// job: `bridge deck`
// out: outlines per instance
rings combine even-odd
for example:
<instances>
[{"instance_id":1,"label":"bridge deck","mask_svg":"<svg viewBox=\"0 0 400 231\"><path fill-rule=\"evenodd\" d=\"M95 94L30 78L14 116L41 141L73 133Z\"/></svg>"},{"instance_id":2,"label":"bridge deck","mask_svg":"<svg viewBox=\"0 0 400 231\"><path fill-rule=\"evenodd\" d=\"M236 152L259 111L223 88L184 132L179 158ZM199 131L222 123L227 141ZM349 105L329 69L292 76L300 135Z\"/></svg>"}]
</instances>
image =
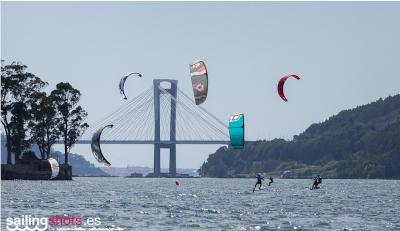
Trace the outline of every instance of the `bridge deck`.
<instances>
[{"instance_id":1,"label":"bridge deck","mask_svg":"<svg viewBox=\"0 0 400 231\"><path fill-rule=\"evenodd\" d=\"M198 140L189 140L165 141L161 141L145 140L141 141L137 140L103 140L102 139L101 144L168 144L218 144L229 144L230 142L231 141L219 140L212 140L208 141ZM75 143L78 144L91 144L91 140L79 140ZM61 140L56 143L58 144L63 144L63 140Z\"/></svg>"}]
</instances>

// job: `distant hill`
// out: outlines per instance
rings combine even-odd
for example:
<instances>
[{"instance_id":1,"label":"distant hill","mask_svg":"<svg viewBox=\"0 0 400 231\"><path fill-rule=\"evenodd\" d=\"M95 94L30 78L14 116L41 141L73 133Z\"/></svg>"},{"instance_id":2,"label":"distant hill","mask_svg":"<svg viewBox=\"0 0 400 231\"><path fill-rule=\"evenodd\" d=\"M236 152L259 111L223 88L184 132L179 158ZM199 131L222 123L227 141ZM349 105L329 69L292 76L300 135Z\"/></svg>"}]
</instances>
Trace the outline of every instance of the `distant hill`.
<instances>
[{"instance_id":1,"label":"distant hill","mask_svg":"<svg viewBox=\"0 0 400 231\"><path fill-rule=\"evenodd\" d=\"M100 167L101 170L107 173L112 176L129 176L133 173L140 173L144 175L142 176L145 176L150 173L153 173L153 168L148 167L134 166L130 166L126 167ZM190 176L198 176L198 173L196 169L183 169L177 168L177 173L183 174L187 174ZM162 173L166 172L170 172L168 168L162 168L161 171Z\"/></svg>"},{"instance_id":2,"label":"distant hill","mask_svg":"<svg viewBox=\"0 0 400 231\"><path fill-rule=\"evenodd\" d=\"M73 175L76 176L108 176L110 175L96 167L82 156L78 154L70 153L69 156L69 164L73 166ZM2 133L1 136L1 163L4 164L7 162L7 150L5 146L5 137ZM59 161L59 163L63 163L64 161L64 154L58 151L53 151L50 155ZM40 154L38 149L36 145L33 145L31 149L31 150L35 152L35 155L39 158L40 158Z\"/></svg>"},{"instance_id":3,"label":"distant hill","mask_svg":"<svg viewBox=\"0 0 400 231\"><path fill-rule=\"evenodd\" d=\"M234 150L226 148L220 148L215 153L210 155L206 162L200 168L201 175L212 177L245 177L260 172L271 175L289 177L309 177L316 174L321 174L325 177L334 178L400 178L400 94L381 99L369 104L357 107L349 110L345 110L321 123L313 124L302 133L293 137L293 141L286 141L282 139L276 139L268 141L247 142L244 150Z\"/></svg>"},{"instance_id":4,"label":"distant hill","mask_svg":"<svg viewBox=\"0 0 400 231\"><path fill-rule=\"evenodd\" d=\"M108 176L110 175L99 168L94 166L94 164L93 164L88 161L81 155L73 153L69 153L68 157L69 159L69 163L72 167L72 170L73 176ZM51 156L57 159L61 163L65 162L64 161L64 154L58 151L53 151L55 152L52 152Z\"/></svg>"}]
</instances>

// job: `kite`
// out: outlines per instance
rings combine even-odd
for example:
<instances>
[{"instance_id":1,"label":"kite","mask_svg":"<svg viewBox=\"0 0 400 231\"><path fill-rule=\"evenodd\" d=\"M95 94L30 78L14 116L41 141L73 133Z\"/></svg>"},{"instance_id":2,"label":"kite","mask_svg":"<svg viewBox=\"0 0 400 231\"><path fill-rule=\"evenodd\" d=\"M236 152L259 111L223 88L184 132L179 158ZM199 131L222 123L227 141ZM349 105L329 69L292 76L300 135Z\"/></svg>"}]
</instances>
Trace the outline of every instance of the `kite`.
<instances>
[{"instance_id":1,"label":"kite","mask_svg":"<svg viewBox=\"0 0 400 231\"><path fill-rule=\"evenodd\" d=\"M133 75L137 75L138 77L142 77L142 74L141 74L137 72L133 72L129 73L121 78L119 85L120 93L121 94L125 95L124 96L125 101L127 98L125 94L124 89L125 82L129 76Z\"/></svg>"},{"instance_id":2,"label":"kite","mask_svg":"<svg viewBox=\"0 0 400 231\"><path fill-rule=\"evenodd\" d=\"M204 61L200 61L190 65L190 73L192 82L192 86L196 105L199 105L205 102L208 92L208 73Z\"/></svg>"},{"instance_id":3,"label":"kite","mask_svg":"<svg viewBox=\"0 0 400 231\"><path fill-rule=\"evenodd\" d=\"M244 147L244 114L242 113L237 113L239 114L234 114L230 116L229 125L229 130L231 145L234 149L243 149Z\"/></svg>"},{"instance_id":4,"label":"kite","mask_svg":"<svg viewBox=\"0 0 400 231\"><path fill-rule=\"evenodd\" d=\"M111 165L105 158L101 150L100 145L100 138L102 133L105 128L111 128L114 126L111 124L109 125L107 125L95 132L92 137L91 146L92 153L99 163L103 163L107 166L111 166Z\"/></svg>"},{"instance_id":5,"label":"kite","mask_svg":"<svg viewBox=\"0 0 400 231\"><path fill-rule=\"evenodd\" d=\"M51 174L50 179L52 179L56 178L59 174L59 164L56 159L53 158L49 158L48 161L50 165L51 169Z\"/></svg>"},{"instance_id":6,"label":"kite","mask_svg":"<svg viewBox=\"0 0 400 231\"><path fill-rule=\"evenodd\" d=\"M285 101L288 101L284 94L284 85L286 80L291 77L296 79L298 80L301 78L297 75L291 74L292 75L287 75L283 77L279 80L278 87L277 86L279 96Z\"/></svg>"}]
</instances>

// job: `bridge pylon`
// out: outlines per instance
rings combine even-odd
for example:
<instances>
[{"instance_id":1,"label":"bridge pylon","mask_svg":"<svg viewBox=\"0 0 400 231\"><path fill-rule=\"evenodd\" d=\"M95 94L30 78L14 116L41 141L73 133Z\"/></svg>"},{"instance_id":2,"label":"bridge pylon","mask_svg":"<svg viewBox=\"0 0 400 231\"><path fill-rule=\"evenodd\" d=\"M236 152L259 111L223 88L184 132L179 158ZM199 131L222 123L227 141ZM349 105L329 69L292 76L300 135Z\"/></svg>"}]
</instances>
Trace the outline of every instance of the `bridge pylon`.
<instances>
[{"instance_id":1,"label":"bridge pylon","mask_svg":"<svg viewBox=\"0 0 400 231\"><path fill-rule=\"evenodd\" d=\"M154 97L154 115L155 123L154 142L155 140L154 149L154 176L159 177L161 176L161 168L160 159L161 149L169 149L169 177L176 177L176 127L176 103L175 99L177 98L177 87L178 81L170 79L153 79ZM161 129L160 106L160 100L161 94L165 93L166 91L171 95L170 126L169 125L170 130L169 141L161 142ZM170 83L170 88L166 89L160 84L164 82ZM160 88L164 89L162 92Z\"/></svg>"}]
</instances>

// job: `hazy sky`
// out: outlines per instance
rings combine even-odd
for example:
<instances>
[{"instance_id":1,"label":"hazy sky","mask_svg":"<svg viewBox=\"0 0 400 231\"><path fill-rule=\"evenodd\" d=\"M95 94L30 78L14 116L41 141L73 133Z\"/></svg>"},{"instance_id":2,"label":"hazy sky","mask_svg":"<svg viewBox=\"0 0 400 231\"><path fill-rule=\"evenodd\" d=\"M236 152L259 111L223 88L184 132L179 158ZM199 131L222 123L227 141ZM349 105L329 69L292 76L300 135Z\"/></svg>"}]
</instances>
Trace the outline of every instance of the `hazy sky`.
<instances>
[{"instance_id":1,"label":"hazy sky","mask_svg":"<svg viewBox=\"0 0 400 231\"><path fill-rule=\"evenodd\" d=\"M69 82L82 92L81 104L89 113L88 123L93 122L124 103L117 89L119 78L127 72L138 71L146 76L127 87L130 95L138 93L151 86L153 78L170 78L179 80L179 88L188 94L192 93L188 64L199 59L206 61L210 81L209 96L204 107L226 122L230 113L244 112L246 116L246 136L247 140L282 138L290 139L308 127L311 123L323 121L341 110L368 103L379 98L400 93L400 2L374 3L258 2L201 2L150 3L140 2L1 2L1 58L9 62L16 60L28 65L28 70L50 83L48 92L59 82ZM138 165L153 166L153 147L149 145L102 145L103 152L114 166ZM177 146L177 166L197 168L219 145ZM302 80L286 82L285 90L289 103L284 103L278 96L275 88L280 76L294 72L301 76ZM95 162L90 151L90 145L76 145L72 151L82 154L90 161ZM168 167L168 156L163 152L161 167Z\"/></svg>"}]
</instances>

